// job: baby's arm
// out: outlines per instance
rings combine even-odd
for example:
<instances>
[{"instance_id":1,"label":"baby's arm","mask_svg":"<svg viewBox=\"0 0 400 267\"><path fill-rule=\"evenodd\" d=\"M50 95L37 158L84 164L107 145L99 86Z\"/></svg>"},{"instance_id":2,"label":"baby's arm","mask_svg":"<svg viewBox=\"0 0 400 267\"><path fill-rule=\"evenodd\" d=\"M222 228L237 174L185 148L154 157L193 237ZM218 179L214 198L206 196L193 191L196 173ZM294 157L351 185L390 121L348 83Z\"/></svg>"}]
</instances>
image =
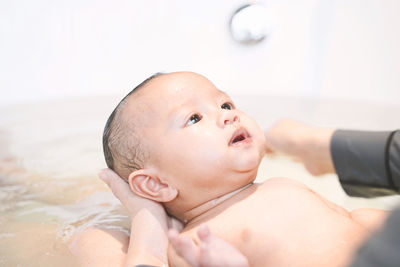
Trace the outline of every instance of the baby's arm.
<instances>
[{"instance_id":1,"label":"baby's arm","mask_svg":"<svg viewBox=\"0 0 400 267\"><path fill-rule=\"evenodd\" d=\"M132 218L131 225L131 238L121 231L113 229L92 228L88 228L79 233L74 239L69 246L71 251L76 257L80 266L134 266L144 264L155 266L161 266L167 263L166 253L166 249L163 249L162 243L167 241L165 231L160 225L159 219L145 209Z\"/></svg>"},{"instance_id":2,"label":"baby's arm","mask_svg":"<svg viewBox=\"0 0 400 267\"><path fill-rule=\"evenodd\" d=\"M355 221L367 229L373 231L379 228L383 223L386 219L388 215L388 211L380 210L379 209L365 208L356 209L350 212L344 208L338 205L317 193L303 184L295 180L286 178L273 178L266 181L269 183L285 183L287 187L288 185L297 187L302 190L305 190L312 193L319 199L327 206L334 211Z\"/></svg>"},{"instance_id":3,"label":"baby's arm","mask_svg":"<svg viewBox=\"0 0 400 267\"><path fill-rule=\"evenodd\" d=\"M129 241L129 236L119 230L95 228L90 227L85 229L77 234L69 245L69 248L71 252L75 257L79 266L95 266L99 267L114 266L124 266L125 259Z\"/></svg>"},{"instance_id":4,"label":"baby's arm","mask_svg":"<svg viewBox=\"0 0 400 267\"><path fill-rule=\"evenodd\" d=\"M374 231L380 228L386 220L389 214L389 212L387 211L375 209L367 208L362 208L358 209L352 210L350 214L353 220L362 225L367 229L371 231Z\"/></svg>"},{"instance_id":5,"label":"baby's arm","mask_svg":"<svg viewBox=\"0 0 400 267\"><path fill-rule=\"evenodd\" d=\"M362 208L356 209L350 212L338 205L310 190L311 191L318 195L318 196L328 207L345 216L347 216L370 231L374 231L378 229L384 222L389 214L388 211L381 210L377 209L367 208Z\"/></svg>"},{"instance_id":6,"label":"baby's arm","mask_svg":"<svg viewBox=\"0 0 400 267\"><path fill-rule=\"evenodd\" d=\"M384 222L389 214L388 211L381 210L377 209L365 208L356 209L350 212L344 208L327 199L314 191L303 184L295 180L287 178L272 178L264 182L269 184L278 183L283 183L287 186L293 186L298 188L302 190L306 190L314 195L320 200L328 207L337 213L338 213L351 219L365 228L370 231L374 231L378 229Z\"/></svg>"}]
</instances>

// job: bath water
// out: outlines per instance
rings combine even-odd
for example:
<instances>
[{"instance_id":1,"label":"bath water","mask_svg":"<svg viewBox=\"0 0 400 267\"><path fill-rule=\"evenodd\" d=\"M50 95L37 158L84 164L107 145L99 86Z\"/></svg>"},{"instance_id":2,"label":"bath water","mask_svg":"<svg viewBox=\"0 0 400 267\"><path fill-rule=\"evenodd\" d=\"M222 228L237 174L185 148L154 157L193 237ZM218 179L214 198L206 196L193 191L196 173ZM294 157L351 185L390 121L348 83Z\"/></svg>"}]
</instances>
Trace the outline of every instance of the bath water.
<instances>
[{"instance_id":1,"label":"bath water","mask_svg":"<svg viewBox=\"0 0 400 267\"><path fill-rule=\"evenodd\" d=\"M76 261L68 248L69 243L78 232L87 227L97 227L119 229L129 234L129 218L126 211L103 183L97 177L98 171L105 167L102 152L101 140L103 128L106 120L121 96L104 97L96 96L41 102L0 107L0 216L0 266L77 266ZM281 117L292 117L306 122L333 127L345 127L371 129L393 129L400 126L394 114L400 114L400 107L392 106L348 103L317 100L275 97L243 96L232 96L237 106L254 117L264 129ZM399 201L398 197L390 197L368 200L346 197L334 174L316 178L306 172L302 165L284 156L265 157L256 180L260 182L270 177L282 176L294 178L306 184L332 201L349 209L360 207L372 207L390 209Z\"/></svg>"}]
</instances>

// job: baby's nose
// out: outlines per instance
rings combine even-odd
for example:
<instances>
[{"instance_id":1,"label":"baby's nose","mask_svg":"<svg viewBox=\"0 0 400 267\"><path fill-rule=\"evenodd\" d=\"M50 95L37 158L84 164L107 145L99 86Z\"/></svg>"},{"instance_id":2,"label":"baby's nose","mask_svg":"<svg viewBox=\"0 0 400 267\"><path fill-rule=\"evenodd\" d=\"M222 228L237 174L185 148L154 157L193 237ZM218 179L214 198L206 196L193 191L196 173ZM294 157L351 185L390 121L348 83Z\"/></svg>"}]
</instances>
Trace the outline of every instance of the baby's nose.
<instances>
[{"instance_id":1,"label":"baby's nose","mask_svg":"<svg viewBox=\"0 0 400 267\"><path fill-rule=\"evenodd\" d=\"M232 124L236 122L240 122L239 116L233 111L227 111L223 113L221 117L221 126L224 126Z\"/></svg>"},{"instance_id":2,"label":"baby's nose","mask_svg":"<svg viewBox=\"0 0 400 267\"><path fill-rule=\"evenodd\" d=\"M231 118L227 119L224 120L224 123L225 125L232 124L235 122L238 122L239 120L238 116L235 115L231 120Z\"/></svg>"}]
</instances>

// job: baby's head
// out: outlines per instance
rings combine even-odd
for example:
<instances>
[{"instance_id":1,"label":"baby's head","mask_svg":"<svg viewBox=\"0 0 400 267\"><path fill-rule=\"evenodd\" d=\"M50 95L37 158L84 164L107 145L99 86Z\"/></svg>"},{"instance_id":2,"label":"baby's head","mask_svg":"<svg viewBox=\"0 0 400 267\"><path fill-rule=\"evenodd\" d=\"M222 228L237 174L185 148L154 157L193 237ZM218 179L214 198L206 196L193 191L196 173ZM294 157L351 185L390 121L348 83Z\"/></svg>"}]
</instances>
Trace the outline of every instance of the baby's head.
<instances>
[{"instance_id":1,"label":"baby's head","mask_svg":"<svg viewBox=\"0 0 400 267\"><path fill-rule=\"evenodd\" d=\"M259 164L264 154L264 135L254 120L236 108L229 97L223 92L219 90L207 79L199 74L188 72L178 72L166 74L157 74L149 78L129 93L119 104L108 119L103 136L103 146L107 165L130 183L131 190L141 196L163 203L171 214L179 217L179 214L210 200L233 191L250 183L255 179Z\"/></svg>"}]
</instances>

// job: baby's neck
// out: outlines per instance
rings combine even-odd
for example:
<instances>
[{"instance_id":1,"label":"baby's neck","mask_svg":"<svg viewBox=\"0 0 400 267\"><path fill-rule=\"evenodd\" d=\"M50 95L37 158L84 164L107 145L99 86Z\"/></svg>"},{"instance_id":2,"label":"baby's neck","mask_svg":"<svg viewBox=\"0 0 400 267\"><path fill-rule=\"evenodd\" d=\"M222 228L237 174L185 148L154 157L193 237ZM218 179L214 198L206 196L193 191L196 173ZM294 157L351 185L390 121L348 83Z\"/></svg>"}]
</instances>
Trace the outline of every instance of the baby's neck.
<instances>
[{"instance_id":1,"label":"baby's neck","mask_svg":"<svg viewBox=\"0 0 400 267\"><path fill-rule=\"evenodd\" d=\"M181 218L182 221L185 225L192 221L196 218L203 214L219 205L226 200L229 199L250 186L254 183L250 183L245 186L240 188L236 190L221 196L206 202L184 213L183 214Z\"/></svg>"}]
</instances>

